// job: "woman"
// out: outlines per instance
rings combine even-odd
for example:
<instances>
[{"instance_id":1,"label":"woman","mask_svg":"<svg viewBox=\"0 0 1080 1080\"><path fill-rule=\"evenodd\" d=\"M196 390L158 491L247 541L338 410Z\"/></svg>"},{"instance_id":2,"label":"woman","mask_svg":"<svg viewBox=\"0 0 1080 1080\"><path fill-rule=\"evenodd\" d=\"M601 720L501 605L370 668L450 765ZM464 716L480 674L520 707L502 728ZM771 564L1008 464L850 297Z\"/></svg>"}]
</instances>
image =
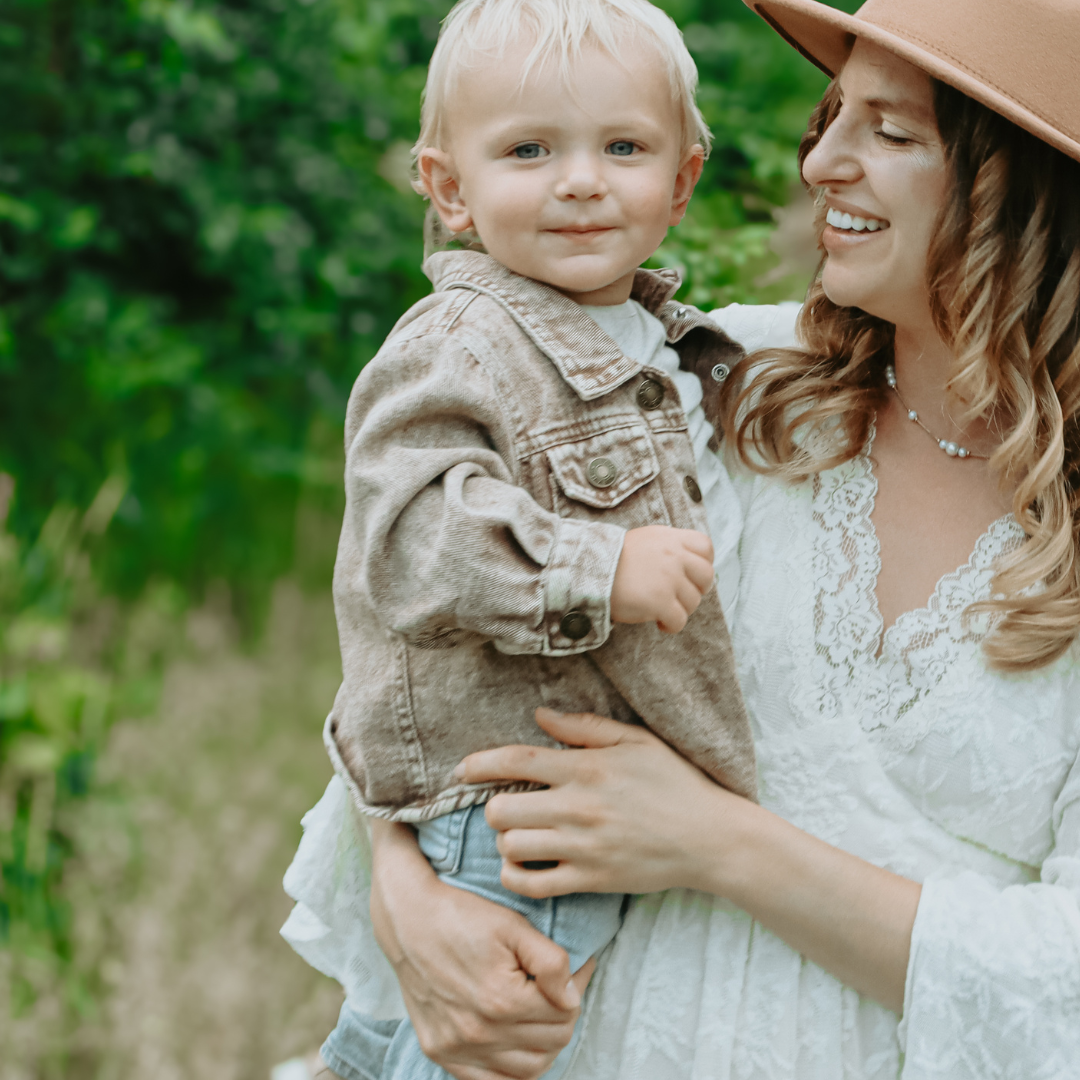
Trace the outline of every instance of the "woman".
<instances>
[{"instance_id":1,"label":"woman","mask_svg":"<svg viewBox=\"0 0 1080 1080\"><path fill-rule=\"evenodd\" d=\"M572 1078L1068 1077L1080 1068L1080 501L1080 234L1077 52L1080 6L1034 0L870 0L854 18L808 0L762 0L752 5L799 49L838 76L813 117L801 154L804 180L819 195L825 262L799 322L800 348L768 350L736 370L724 405L729 467L741 495L740 591L729 618L760 760L761 807L718 788L647 732L593 717L542 716L544 727L577 750L496 749L466 759L466 779L513 778L549 784L548 790L493 798L486 813L500 832L506 885L532 897L587 890L640 893L588 989ZM427 1052L462 1080L538 1076L568 1039L578 994L562 958L506 912L437 882L405 829L377 822L372 917ZM531 860L558 861L554 869L524 870Z\"/></svg>"}]
</instances>

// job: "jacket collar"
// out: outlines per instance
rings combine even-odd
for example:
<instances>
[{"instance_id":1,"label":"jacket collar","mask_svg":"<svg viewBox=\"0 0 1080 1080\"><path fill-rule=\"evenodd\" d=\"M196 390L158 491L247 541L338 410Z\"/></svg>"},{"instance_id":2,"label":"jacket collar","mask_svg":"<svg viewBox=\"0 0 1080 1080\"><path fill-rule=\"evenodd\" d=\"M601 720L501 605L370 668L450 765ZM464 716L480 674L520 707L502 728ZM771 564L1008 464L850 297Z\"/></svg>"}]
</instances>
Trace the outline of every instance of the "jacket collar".
<instances>
[{"instance_id":1,"label":"jacket collar","mask_svg":"<svg viewBox=\"0 0 1080 1080\"><path fill-rule=\"evenodd\" d=\"M437 251L425 261L423 268L437 292L461 287L485 294L496 300L508 312L539 349L553 362L560 374L583 400L593 400L611 391L641 370L643 364L622 354L615 342L574 302L551 287L512 272L488 254L470 251ZM690 330L702 326L724 342L728 340L716 324L697 309L678 305L671 298L681 284L681 275L674 269L637 270L631 296L663 323L669 343L677 342Z\"/></svg>"}]
</instances>

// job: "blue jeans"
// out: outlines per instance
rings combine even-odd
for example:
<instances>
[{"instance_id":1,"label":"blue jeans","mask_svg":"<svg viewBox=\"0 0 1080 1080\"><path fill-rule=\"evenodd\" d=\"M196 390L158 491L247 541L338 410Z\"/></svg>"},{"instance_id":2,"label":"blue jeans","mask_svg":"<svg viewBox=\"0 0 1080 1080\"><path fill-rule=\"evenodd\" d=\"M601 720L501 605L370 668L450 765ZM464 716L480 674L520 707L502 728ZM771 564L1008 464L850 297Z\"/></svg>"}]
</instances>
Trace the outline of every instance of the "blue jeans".
<instances>
[{"instance_id":1,"label":"blue jeans","mask_svg":"<svg viewBox=\"0 0 1080 1080\"><path fill-rule=\"evenodd\" d=\"M425 822L418 826L419 845L442 880L519 912L535 927L569 952L571 971L575 971L611 941L621 924L625 898L622 894L575 894L535 901L505 889L500 883L501 859L496 847L496 834L486 823L482 804ZM346 1080L451 1080L449 1074L424 1056L409 1020L378 1021L361 1013L345 1001L336 1027L320 1051L328 1066ZM577 1031L570 1044L559 1054L543 1080L557 1080L565 1072L577 1040Z\"/></svg>"}]
</instances>

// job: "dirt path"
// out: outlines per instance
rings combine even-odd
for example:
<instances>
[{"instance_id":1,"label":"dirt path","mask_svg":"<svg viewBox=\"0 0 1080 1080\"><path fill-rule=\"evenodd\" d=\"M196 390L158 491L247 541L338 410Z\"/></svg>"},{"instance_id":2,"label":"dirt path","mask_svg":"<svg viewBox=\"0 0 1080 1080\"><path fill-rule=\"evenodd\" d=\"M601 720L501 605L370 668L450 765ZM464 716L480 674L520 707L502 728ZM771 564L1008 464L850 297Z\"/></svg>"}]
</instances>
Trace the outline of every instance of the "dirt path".
<instances>
[{"instance_id":1,"label":"dirt path","mask_svg":"<svg viewBox=\"0 0 1080 1080\"><path fill-rule=\"evenodd\" d=\"M51 1064L46 1021L40 1014L8 1029L9 1052L0 1055L1 1080L61 1076L68 1080L266 1080L273 1063L316 1047L332 1026L342 999L338 985L309 969L277 935L291 904L279 885L299 839L301 814L317 799L331 774L319 735L340 676L330 597L310 598L285 583L276 590L265 643L249 657L234 645L227 619L204 610L189 619L190 657L170 665L156 718L117 723L98 773L121 794L115 806L102 802L82 829L92 849L78 886L80 938L105 983L78 1033L64 1033L82 1047L59 1074Z\"/></svg>"}]
</instances>

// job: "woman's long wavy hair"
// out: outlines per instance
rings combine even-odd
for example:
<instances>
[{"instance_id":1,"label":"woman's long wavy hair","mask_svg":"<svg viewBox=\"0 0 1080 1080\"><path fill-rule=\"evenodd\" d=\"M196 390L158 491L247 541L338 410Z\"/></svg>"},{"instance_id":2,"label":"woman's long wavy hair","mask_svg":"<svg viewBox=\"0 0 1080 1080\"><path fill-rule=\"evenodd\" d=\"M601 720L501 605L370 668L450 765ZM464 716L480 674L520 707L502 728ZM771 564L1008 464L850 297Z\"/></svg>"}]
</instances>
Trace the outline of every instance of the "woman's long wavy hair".
<instances>
[{"instance_id":1,"label":"woman's long wavy hair","mask_svg":"<svg viewBox=\"0 0 1080 1080\"><path fill-rule=\"evenodd\" d=\"M1080 164L950 86L934 82L935 108L952 183L927 266L934 320L955 357L948 388L969 417L988 417L1005 438L989 460L1028 539L996 565L991 598L972 607L992 615L993 629L982 645L993 668L1012 671L1034 670L1062 656L1080 630ZM893 356L893 326L861 310L832 304L817 279L810 289L799 325L801 348L767 350L745 358L734 373L721 418L738 454L750 468L798 481L857 456L865 446L876 410L884 401L884 368ZM800 166L840 110L835 83L816 108L800 148ZM819 237L825 221L819 199Z\"/></svg>"}]
</instances>

